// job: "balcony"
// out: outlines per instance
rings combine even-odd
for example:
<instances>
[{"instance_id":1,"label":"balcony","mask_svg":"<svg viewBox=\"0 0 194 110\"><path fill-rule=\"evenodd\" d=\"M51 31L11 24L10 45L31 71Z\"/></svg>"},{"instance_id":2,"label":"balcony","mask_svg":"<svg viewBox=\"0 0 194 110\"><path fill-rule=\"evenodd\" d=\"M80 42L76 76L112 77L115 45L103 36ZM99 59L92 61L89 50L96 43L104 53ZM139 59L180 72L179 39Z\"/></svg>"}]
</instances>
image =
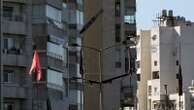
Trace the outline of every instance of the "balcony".
<instances>
[{"instance_id":1,"label":"balcony","mask_svg":"<svg viewBox=\"0 0 194 110\"><path fill-rule=\"evenodd\" d=\"M6 21L6 18L3 22L3 32L6 33L15 34L26 35L26 27L24 22L21 22L9 20L7 19Z\"/></svg>"},{"instance_id":2,"label":"balcony","mask_svg":"<svg viewBox=\"0 0 194 110\"><path fill-rule=\"evenodd\" d=\"M63 72L65 68L65 65L63 61L61 60L55 59L57 58L48 57L47 60L47 62L49 66L50 67L56 70L61 71Z\"/></svg>"},{"instance_id":3,"label":"balcony","mask_svg":"<svg viewBox=\"0 0 194 110\"><path fill-rule=\"evenodd\" d=\"M14 84L4 84L3 91L4 96L10 98L26 98L26 95L25 88Z\"/></svg>"},{"instance_id":4,"label":"balcony","mask_svg":"<svg viewBox=\"0 0 194 110\"><path fill-rule=\"evenodd\" d=\"M26 32L25 27L26 29L25 24L25 20L26 22L25 15L22 13L16 14L16 12L8 11L4 11L3 16L3 31L6 33L21 34L25 35L24 34L26 33L25 30ZM10 10L13 8L8 9ZM19 25L19 29L18 27Z\"/></svg>"},{"instance_id":5,"label":"balcony","mask_svg":"<svg viewBox=\"0 0 194 110\"><path fill-rule=\"evenodd\" d=\"M25 4L27 3L27 0L4 0L4 2L15 2Z\"/></svg>"},{"instance_id":6,"label":"balcony","mask_svg":"<svg viewBox=\"0 0 194 110\"><path fill-rule=\"evenodd\" d=\"M26 66L27 64L26 56L22 54L16 54L17 51L10 51L4 50L3 60L3 64L6 65L13 65L22 66Z\"/></svg>"}]
</instances>

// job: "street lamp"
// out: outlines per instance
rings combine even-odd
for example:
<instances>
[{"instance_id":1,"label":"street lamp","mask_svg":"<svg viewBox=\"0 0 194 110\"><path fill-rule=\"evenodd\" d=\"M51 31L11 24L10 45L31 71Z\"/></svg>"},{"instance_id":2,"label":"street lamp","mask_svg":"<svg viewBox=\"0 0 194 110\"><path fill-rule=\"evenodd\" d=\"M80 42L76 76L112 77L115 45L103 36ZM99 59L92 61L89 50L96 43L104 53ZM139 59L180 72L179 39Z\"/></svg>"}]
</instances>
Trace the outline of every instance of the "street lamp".
<instances>
[{"instance_id":1,"label":"street lamp","mask_svg":"<svg viewBox=\"0 0 194 110\"><path fill-rule=\"evenodd\" d=\"M102 100L103 96L103 84L111 82L114 80L124 77L128 76L129 74L129 73L118 76L104 80L103 81L103 76L102 72L103 68L103 60L102 62L103 56L103 52L109 49L120 46L125 45L127 46L128 43L125 41L123 42L118 44L112 45L102 49L99 49L94 47L83 45L79 45L75 43L73 44L68 45L68 47L77 47L90 49L95 51L99 53L99 57L100 59L99 64L100 64L99 68L100 66L99 70L100 72L99 81L87 80L88 79L78 78L74 77L73 79L80 79L88 81L91 83L98 84L99 86L100 91L99 96L99 110L103 110L103 98Z\"/></svg>"}]
</instances>

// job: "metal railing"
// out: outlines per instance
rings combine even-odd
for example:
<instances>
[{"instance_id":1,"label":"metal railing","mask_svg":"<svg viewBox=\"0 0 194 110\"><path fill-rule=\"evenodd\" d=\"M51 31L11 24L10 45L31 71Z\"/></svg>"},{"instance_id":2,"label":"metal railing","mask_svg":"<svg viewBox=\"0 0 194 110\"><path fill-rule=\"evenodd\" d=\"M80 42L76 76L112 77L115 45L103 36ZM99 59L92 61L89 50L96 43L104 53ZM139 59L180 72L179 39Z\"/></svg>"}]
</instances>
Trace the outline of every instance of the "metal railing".
<instances>
[{"instance_id":1,"label":"metal railing","mask_svg":"<svg viewBox=\"0 0 194 110\"><path fill-rule=\"evenodd\" d=\"M17 14L9 12L3 12L3 20L14 21L21 22L25 21L25 15L23 14Z\"/></svg>"}]
</instances>

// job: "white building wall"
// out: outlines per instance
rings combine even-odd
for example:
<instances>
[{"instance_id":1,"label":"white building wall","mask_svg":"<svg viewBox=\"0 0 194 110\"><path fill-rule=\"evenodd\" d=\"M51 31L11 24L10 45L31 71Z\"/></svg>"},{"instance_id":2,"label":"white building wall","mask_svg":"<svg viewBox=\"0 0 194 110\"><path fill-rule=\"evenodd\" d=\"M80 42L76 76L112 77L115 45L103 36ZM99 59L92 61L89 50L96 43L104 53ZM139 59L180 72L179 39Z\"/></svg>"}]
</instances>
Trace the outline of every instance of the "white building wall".
<instances>
[{"instance_id":1,"label":"white building wall","mask_svg":"<svg viewBox=\"0 0 194 110\"><path fill-rule=\"evenodd\" d=\"M175 94L177 95L172 95L169 97L173 100L176 100L172 98L179 97L177 96L178 80L176 79L176 75L178 72L178 66L175 61L179 61L179 64L180 62L182 67L183 83L183 91L187 92L188 90L187 89L194 78L194 73L193 75L194 70L193 66L194 58L193 59L194 53L194 27L192 24L191 26L187 26L167 27L158 27L151 29L151 71L159 71L159 79L151 79L153 80L148 81L148 86L152 86L152 95L147 98L152 100L152 110L153 108L153 101L162 100L161 96L165 94L164 84L165 85L166 83L167 87L168 94ZM188 107L190 107L190 96L185 93L183 96L183 110L188 110ZM157 61L157 65L154 65L154 61ZM153 75L151 75L152 77L153 78Z\"/></svg>"},{"instance_id":2,"label":"white building wall","mask_svg":"<svg viewBox=\"0 0 194 110\"><path fill-rule=\"evenodd\" d=\"M139 40L138 38L137 51L137 61L141 62L140 63L140 68L137 68L137 74L139 75L140 79L140 81L138 81L137 96L138 100L136 101L138 102L137 107L138 105L137 110L145 110L145 108L150 108L147 106L149 102L147 99L147 81L150 80L151 76L151 59L150 50L151 52L150 45L150 33L152 33L148 30L144 31L141 31L139 35L140 35Z\"/></svg>"},{"instance_id":3,"label":"white building wall","mask_svg":"<svg viewBox=\"0 0 194 110\"><path fill-rule=\"evenodd\" d=\"M191 26L182 26L180 30L181 36L181 63L182 67L183 81L183 87L184 91L186 91L191 82L194 78L194 56L193 58L194 54L194 27L193 25Z\"/></svg>"},{"instance_id":4,"label":"white building wall","mask_svg":"<svg viewBox=\"0 0 194 110\"><path fill-rule=\"evenodd\" d=\"M175 45L176 37L178 36L174 36L174 33L173 28L169 27L160 27L160 78L161 84L160 86L161 90L161 94L165 94L164 86L165 84L167 85L168 93L176 93L177 91L177 87L176 70L176 55L174 53L175 49L176 51Z\"/></svg>"}]
</instances>

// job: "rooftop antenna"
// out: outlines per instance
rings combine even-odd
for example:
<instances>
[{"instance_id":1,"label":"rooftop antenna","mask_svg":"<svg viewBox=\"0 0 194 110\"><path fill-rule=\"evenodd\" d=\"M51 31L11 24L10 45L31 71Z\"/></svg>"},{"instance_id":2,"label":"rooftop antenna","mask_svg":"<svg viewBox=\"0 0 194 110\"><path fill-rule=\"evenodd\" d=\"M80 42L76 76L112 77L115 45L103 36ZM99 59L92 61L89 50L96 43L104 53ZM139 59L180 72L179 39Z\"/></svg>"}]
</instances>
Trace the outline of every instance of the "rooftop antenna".
<instances>
[{"instance_id":1,"label":"rooftop antenna","mask_svg":"<svg viewBox=\"0 0 194 110\"><path fill-rule=\"evenodd\" d=\"M161 21L163 21L160 13L156 13L155 19L153 20L152 20L154 24L154 26L160 26L161 25Z\"/></svg>"}]
</instances>

